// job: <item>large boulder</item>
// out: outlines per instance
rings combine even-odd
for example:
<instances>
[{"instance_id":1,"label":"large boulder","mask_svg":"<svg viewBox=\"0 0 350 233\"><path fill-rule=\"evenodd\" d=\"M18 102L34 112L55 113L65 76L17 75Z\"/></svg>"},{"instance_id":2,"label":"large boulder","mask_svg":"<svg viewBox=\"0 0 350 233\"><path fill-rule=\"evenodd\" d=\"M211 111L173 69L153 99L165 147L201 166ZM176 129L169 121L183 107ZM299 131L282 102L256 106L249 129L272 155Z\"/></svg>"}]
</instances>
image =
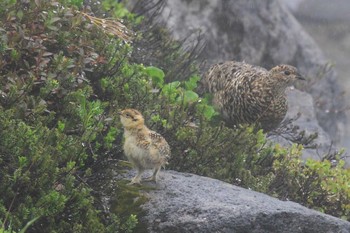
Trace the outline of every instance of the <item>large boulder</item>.
<instances>
[{"instance_id":1,"label":"large boulder","mask_svg":"<svg viewBox=\"0 0 350 233\"><path fill-rule=\"evenodd\" d=\"M303 232L308 233L329 233L333 232L350 233L350 223L339 219L304 207L296 203L288 201L281 201L264 194L259 193L232 185L224 182L209 178L186 173L181 173L173 171L162 171L160 174L160 180L156 185L149 183L144 183L154 187L143 194L148 197L148 201L142 206L146 213L139 219L145 227L145 232L174 233L199 232L203 233L224 232L242 232L257 233L268 232L299 233ZM129 179L135 174L129 172L123 176Z\"/></svg>"},{"instance_id":2,"label":"large boulder","mask_svg":"<svg viewBox=\"0 0 350 233\"><path fill-rule=\"evenodd\" d=\"M175 39L182 40L192 34L192 41L196 41L199 32L203 35L206 45L200 58L207 62L203 70L204 71L212 64L229 60L236 60L262 66L268 69L278 64L284 63L296 66L310 81L302 89L308 92L313 96L316 114L318 120L325 131L329 134L333 141L338 141L343 132L346 117L343 110L345 105L342 95L342 89L337 82L337 75L333 68L327 68L328 61L320 49L284 5L277 0L238 0L234 1L214 0L203 0L199 1L187 0L173 0L169 1L162 1L164 4L162 10L158 15L158 19L170 30ZM187 41L187 46L191 44L191 37Z\"/></svg>"}]
</instances>

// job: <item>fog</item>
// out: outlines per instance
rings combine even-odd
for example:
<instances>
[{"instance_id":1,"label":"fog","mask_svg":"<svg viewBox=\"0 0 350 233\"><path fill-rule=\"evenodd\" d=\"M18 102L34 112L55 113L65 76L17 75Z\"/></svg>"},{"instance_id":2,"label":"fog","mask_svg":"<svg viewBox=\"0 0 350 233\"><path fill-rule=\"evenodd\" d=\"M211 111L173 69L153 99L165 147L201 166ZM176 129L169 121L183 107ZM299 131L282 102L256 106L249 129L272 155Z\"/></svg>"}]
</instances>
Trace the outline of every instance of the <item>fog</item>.
<instances>
[{"instance_id":1,"label":"fog","mask_svg":"<svg viewBox=\"0 0 350 233\"><path fill-rule=\"evenodd\" d=\"M340 85L344 88L348 107L344 110L347 114L349 120L350 114L349 108L350 104L350 22L350 0L334 0L330 1L326 0L279 0L289 7L297 19L302 25L323 51L325 55L334 66L338 76ZM348 119L347 128L342 132L342 137L339 147L344 146L348 150L347 155L349 155L350 147L350 123Z\"/></svg>"}]
</instances>

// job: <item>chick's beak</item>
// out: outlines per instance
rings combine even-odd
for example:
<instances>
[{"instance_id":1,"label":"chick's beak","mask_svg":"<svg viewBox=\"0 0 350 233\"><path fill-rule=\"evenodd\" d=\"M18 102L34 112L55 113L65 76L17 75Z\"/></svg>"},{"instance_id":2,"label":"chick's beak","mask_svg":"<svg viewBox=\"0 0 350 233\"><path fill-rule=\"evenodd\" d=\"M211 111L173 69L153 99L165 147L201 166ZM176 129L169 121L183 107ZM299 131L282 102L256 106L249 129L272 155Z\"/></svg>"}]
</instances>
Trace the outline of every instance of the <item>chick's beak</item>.
<instances>
[{"instance_id":1,"label":"chick's beak","mask_svg":"<svg viewBox=\"0 0 350 233\"><path fill-rule=\"evenodd\" d=\"M118 111L117 115L118 113L118 115L122 115L122 111Z\"/></svg>"},{"instance_id":2,"label":"chick's beak","mask_svg":"<svg viewBox=\"0 0 350 233\"><path fill-rule=\"evenodd\" d=\"M297 79L302 80L306 80L301 74L297 73L296 76Z\"/></svg>"}]
</instances>

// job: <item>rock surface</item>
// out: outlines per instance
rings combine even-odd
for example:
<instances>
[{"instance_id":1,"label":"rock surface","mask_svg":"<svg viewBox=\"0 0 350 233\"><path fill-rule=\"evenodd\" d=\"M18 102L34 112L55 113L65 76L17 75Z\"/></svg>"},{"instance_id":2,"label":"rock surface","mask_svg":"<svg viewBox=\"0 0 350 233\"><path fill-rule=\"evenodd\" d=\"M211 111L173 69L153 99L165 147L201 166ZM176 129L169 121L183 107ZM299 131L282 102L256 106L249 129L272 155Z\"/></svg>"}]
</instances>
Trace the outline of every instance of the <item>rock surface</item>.
<instances>
[{"instance_id":1,"label":"rock surface","mask_svg":"<svg viewBox=\"0 0 350 233\"><path fill-rule=\"evenodd\" d=\"M299 0L299 4L296 6L294 11L298 16L308 18L313 20L317 20L325 22L336 21L350 21L350 16L349 12L350 8L350 2L347 0L334 0L330 1L324 0ZM283 0L286 2L291 0Z\"/></svg>"},{"instance_id":2,"label":"rock surface","mask_svg":"<svg viewBox=\"0 0 350 233\"><path fill-rule=\"evenodd\" d=\"M332 62L339 75L338 81L344 89L349 90L350 86L350 80L348 77L350 70L349 62L350 56L350 26L349 22L350 16L350 1L346 0L335 0L331 1L323 0L302 0L299 5L294 3L300 2L300 0L282 0L282 2L294 4L296 6L293 11L294 14L303 27L315 40L317 44L321 47L325 54ZM340 145L346 147L348 152L350 149L350 125L347 123L345 130L345 136L341 138ZM344 91L344 97L348 106L350 105L350 91ZM348 107L346 107L343 111L345 111L349 120L350 116L350 112Z\"/></svg>"},{"instance_id":3,"label":"rock surface","mask_svg":"<svg viewBox=\"0 0 350 233\"><path fill-rule=\"evenodd\" d=\"M308 233L329 233L333 232L350 233L350 223L328 215L312 210L306 208L296 203L288 201L282 201L260 193L234 186L224 182L213 179L185 173L181 173L173 171L162 171L160 174L160 179L153 190L148 191L144 194L150 199L142 207L147 213L139 220L147 226L147 232L177 233L196 232L206 233L221 232L242 232L257 233L268 232L299 233L303 232ZM128 178L133 177L133 172L129 172L131 173L124 175Z\"/></svg>"},{"instance_id":4,"label":"rock surface","mask_svg":"<svg viewBox=\"0 0 350 233\"><path fill-rule=\"evenodd\" d=\"M311 158L318 160L322 159L323 156L329 153L333 153L335 149L332 145L332 141L328 134L324 131L317 121L315 111L313 104L313 99L311 95L305 92L303 92L294 88L290 88L286 90L288 105L288 110L285 119L295 119L292 124L299 127L299 132L304 130L306 138L317 131L318 137L311 144L317 146L317 150L305 148L303 151L302 159ZM292 142L283 137L283 133L282 136L278 135L273 135L268 138L273 141L281 144L287 146L291 146ZM299 113L301 116L297 117Z\"/></svg>"},{"instance_id":5,"label":"rock surface","mask_svg":"<svg viewBox=\"0 0 350 233\"><path fill-rule=\"evenodd\" d=\"M164 1L164 6L158 18L169 28L176 39L183 39L194 33L193 41L197 38L196 32L200 31L205 39L206 45L200 58L207 61L204 71L211 65L219 62L231 60L244 61L251 64L262 66L268 69L276 65L283 63L296 66L309 81L309 85L305 90L313 95L316 114L318 120L326 132L337 142L342 134L346 120L345 112L339 110L345 108L344 99L341 94L343 90L337 82L337 73L332 69L328 69L321 75L322 67L325 67L328 61L321 50L304 30L289 11L285 5L276 0L263 1L259 0L240 0L234 1L212 0L193 1L189 0Z\"/></svg>"}]
</instances>

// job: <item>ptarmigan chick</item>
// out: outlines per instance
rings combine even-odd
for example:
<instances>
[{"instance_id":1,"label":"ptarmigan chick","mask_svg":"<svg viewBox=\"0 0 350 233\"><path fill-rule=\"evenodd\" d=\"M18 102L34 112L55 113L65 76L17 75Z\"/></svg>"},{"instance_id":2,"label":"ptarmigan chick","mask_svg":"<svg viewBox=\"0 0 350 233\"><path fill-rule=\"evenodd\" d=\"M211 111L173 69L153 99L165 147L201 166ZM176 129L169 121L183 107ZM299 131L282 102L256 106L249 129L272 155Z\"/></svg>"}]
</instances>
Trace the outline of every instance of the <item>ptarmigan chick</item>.
<instances>
[{"instance_id":1,"label":"ptarmigan chick","mask_svg":"<svg viewBox=\"0 0 350 233\"><path fill-rule=\"evenodd\" d=\"M287 109L287 104L285 90L287 87L293 85L296 80L305 80L297 71L295 67L288 65L279 65L268 71L262 67L254 66L241 62L229 61L227 62L213 65L207 72L201 82L202 86L204 90L213 94L213 103L221 113L224 120L231 126L247 123L249 124L258 123L264 131L269 131L277 128L286 115Z\"/></svg>"},{"instance_id":2,"label":"ptarmigan chick","mask_svg":"<svg viewBox=\"0 0 350 233\"><path fill-rule=\"evenodd\" d=\"M124 127L124 136L125 140L123 149L125 154L129 160L137 170L137 175L132 179L130 184L139 184L141 180L142 173L147 169L154 169L153 175L146 180L157 182L157 177L158 173L162 166L166 166L165 165L170 157L170 148L166 140L159 134L155 132L148 129L144 123L144 119L141 113L134 109L126 109L119 112L120 118L122 123Z\"/></svg>"}]
</instances>

